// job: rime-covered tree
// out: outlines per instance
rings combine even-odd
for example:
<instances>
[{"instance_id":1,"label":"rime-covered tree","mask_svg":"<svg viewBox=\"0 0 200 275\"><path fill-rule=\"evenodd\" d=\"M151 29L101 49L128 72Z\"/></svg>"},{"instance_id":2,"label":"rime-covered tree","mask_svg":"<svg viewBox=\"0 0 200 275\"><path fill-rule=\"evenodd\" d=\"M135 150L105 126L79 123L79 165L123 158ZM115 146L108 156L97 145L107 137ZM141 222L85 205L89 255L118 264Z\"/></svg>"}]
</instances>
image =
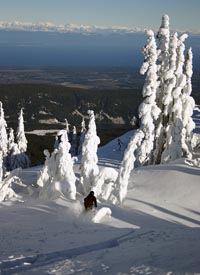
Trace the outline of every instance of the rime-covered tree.
<instances>
[{"instance_id":1,"label":"rime-covered tree","mask_svg":"<svg viewBox=\"0 0 200 275\"><path fill-rule=\"evenodd\" d=\"M97 137L95 118L94 111L90 110L88 111L89 119L89 123L87 132L85 136L84 142L82 148L82 156L80 170L80 181L83 187L84 193L86 194L91 190L93 186L95 181L95 177L99 174L99 169L97 164L98 162L97 151L100 140L98 136Z\"/></svg>"},{"instance_id":2,"label":"rime-covered tree","mask_svg":"<svg viewBox=\"0 0 200 275\"><path fill-rule=\"evenodd\" d=\"M67 119L65 119L65 122L67 134L69 134L69 124Z\"/></svg>"},{"instance_id":3,"label":"rime-covered tree","mask_svg":"<svg viewBox=\"0 0 200 275\"><path fill-rule=\"evenodd\" d=\"M71 140L71 147L70 152L72 156L76 156L77 154L77 133L76 128L74 125L73 128Z\"/></svg>"},{"instance_id":4,"label":"rime-covered tree","mask_svg":"<svg viewBox=\"0 0 200 275\"><path fill-rule=\"evenodd\" d=\"M22 152L26 152L27 148L27 141L24 130L24 122L23 113L23 109L21 109L19 114L18 121L17 137L17 141L18 147L21 153Z\"/></svg>"},{"instance_id":5,"label":"rime-covered tree","mask_svg":"<svg viewBox=\"0 0 200 275\"><path fill-rule=\"evenodd\" d=\"M182 141L184 153L185 156L191 158L193 146L192 142L193 138L193 132L192 132L195 127L195 124L192 118L193 111L195 107L195 102L193 98L192 96L191 98L192 87L191 80L193 72L192 63L192 61L193 57L191 48L187 51L187 55L185 63L185 69L184 67L186 78L186 84L183 90L183 99L182 97L183 103L182 114L183 132L183 136Z\"/></svg>"},{"instance_id":6,"label":"rime-covered tree","mask_svg":"<svg viewBox=\"0 0 200 275\"><path fill-rule=\"evenodd\" d=\"M122 202L126 196L127 193L128 183L130 176L131 172L133 169L136 158L135 154L137 149L140 145L143 139L144 139L144 135L143 131L139 130L137 130L133 137L131 139L126 150L125 151L123 159L120 166L119 172L114 188L113 193L110 197L110 199L114 204L118 203L122 203Z\"/></svg>"},{"instance_id":7,"label":"rime-covered tree","mask_svg":"<svg viewBox=\"0 0 200 275\"><path fill-rule=\"evenodd\" d=\"M17 143L15 143L14 130L11 128L10 127L8 138L8 152L10 152L15 144Z\"/></svg>"},{"instance_id":8,"label":"rime-covered tree","mask_svg":"<svg viewBox=\"0 0 200 275\"><path fill-rule=\"evenodd\" d=\"M37 185L41 187L48 186L50 184L51 178L51 174L52 170L50 170L51 166L50 168L50 156L51 158L49 151L45 149L43 153L44 153L45 157L45 162L42 170L41 171L37 181Z\"/></svg>"},{"instance_id":9,"label":"rime-covered tree","mask_svg":"<svg viewBox=\"0 0 200 275\"><path fill-rule=\"evenodd\" d=\"M4 112L2 102L0 102L0 151L2 152L3 158L5 158L7 154L8 150L8 141L7 132L6 130L7 124L4 117Z\"/></svg>"},{"instance_id":10,"label":"rime-covered tree","mask_svg":"<svg viewBox=\"0 0 200 275\"><path fill-rule=\"evenodd\" d=\"M163 113L165 108L163 102L163 101L165 97L166 85L165 76L168 70L169 66L169 48L170 36L169 23L169 19L168 15L163 15L161 25L157 34L158 42L158 50L157 48L158 56L157 63L158 67L157 71L158 79L158 84L156 102L161 111L160 115L155 125L155 136L156 136L153 153L151 157L153 163L160 163L161 159L161 155L163 150L165 139L164 141L166 121L167 116Z\"/></svg>"},{"instance_id":11,"label":"rime-covered tree","mask_svg":"<svg viewBox=\"0 0 200 275\"><path fill-rule=\"evenodd\" d=\"M81 124L81 129L79 141L78 152L78 154L79 156L82 152L82 147L85 137L86 132L85 121L83 117Z\"/></svg>"},{"instance_id":12,"label":"rime-covered tree","mask_svg":"<svg viewBox=\"0 0 200 275\"><path fill-rule=\"evenodd\" d=\"M141 165L149 161L150 154L154 148L155 132L155 121L157 120L160 113L161 112L156 103L156 94L158 85L157 74L157 63L156 65L157 57L157 50L156 43L153 31L149 30L147 33L148 38L147 45L145 46L143 51L145 56L145 60L141 68L140 73L144 75L147 71L147 75L143 89L143 97L144 99L142 103L139 107L140 128L144 134L144 138L138 150L138 159Z\"/></svg>"},{"instance_id":13,"label":"rime-covered tree","mask_svg":"<svg viewBox=\"0 0 200 275\"><path fill-rule=\"evenodd\" d=\"M20 153L18 146L15 142L14 131L11 127L9 133L8 138L8 152L6 160L6 166L8 171L14 170L15 169L19 167L20 167L20 163L19 163L21 151Z\"/></svg>"},{"instance_id":14,"label":"rime-covered tree","mask_svg":"<svg viewBox=\"0 0 200 275\"><path fill-rule=\"evenodd\" d=\"M76 196L76 187L75 183L76 181L76 177L74 173L73 166L74 161L69 152L70 148L70 144L68 140L67 130L61 130L58 134L60 137L60 141L58 147L51 155L45 150L46 159L45 164L37 183L40 186L44 188L41 192L41 196L46 197L58 196L61 194L71 199L75 200Z\"/></svg>"},{"instance_id":15,"label":"rime-covered tree","mask_svg":"<svg viewBox=\"0 0 200 275\"><path fill-rule=\"evenodd\" d=\"M28 143L25 135L24 126L23 109L21 109L19 114L18 121L18 126L17 130L16 139L18 147L20 154L20 155L18 158L19 167L24 168L26 168L30 166L30 160L26 153L27 149L27 143Z\"/></svg>"},{"instance_id":16,"label":"rime-covered tree","mask_svg":"<svg viewBox=\"0 0 200 275\"><path fill-rule=\"evenodd\" d=\"M169 86L172 87L171 97L172 101L171 108L169 108L169 112L164 114L167 118L167 123L165 123L165 141L163 151L161 155L161 162L166 162L177 159L183 156L183 142L182 144L183 132L182 114L183 104L183 90L186 83L186 77L183 71L184 61L185 60L184 53L185 48L184 41L188 36L184 34L178 37L177 43L172 43L172 46L176 45L176 66L174 66L175 70L173 72L173 76L172 80L165 77L166 83L167 84L166 91ZM171 83L174 83L173 88Z\"/></svg>"},{"instance_id":17,"label":"rime-covered tree","mask_svg":"<svg viewBox=\"0 0 200 275\"><path fill-rule=\"evenodd\" d=\"M194 127L194 123L192 119L192 115L194 106L194 101L191 95L192 57L192 53L190 49L185 61L185 46L184 42L188 35L184 34L178 36L177 33L170 35L169 26L169 17L165 14L162 19L162 23L157 35L157 47L154 42L154 37L152 32L147 32L148 40L146 47L144 49L145 61L140 72L147 74L143 91L144 100L139 109L140 127L144 134L144 139L141 144L141 147L138 151L138 159L140 163L158 164L170 161L184 156L191 157L191 147L192 131ZM152 109L152 103L155 109Z\"/></svg>"},{"instance_id":18,"label":"rime-covered tree","mask_svg":"<svg viewBox=\"0 0 200 275\"><path fill-rule=\"evenodd\" d=\"M61 136L61 141L59 144L58 151L56 155L56 173L54 177L55 185L56 183L56 188L62 193L68 197L75 200L76 196L76 184L75 186L76 178L73 168L74 161L69 151L71 146L68 140L67 130L64 130Z\"/></svg>"}]
</instances>

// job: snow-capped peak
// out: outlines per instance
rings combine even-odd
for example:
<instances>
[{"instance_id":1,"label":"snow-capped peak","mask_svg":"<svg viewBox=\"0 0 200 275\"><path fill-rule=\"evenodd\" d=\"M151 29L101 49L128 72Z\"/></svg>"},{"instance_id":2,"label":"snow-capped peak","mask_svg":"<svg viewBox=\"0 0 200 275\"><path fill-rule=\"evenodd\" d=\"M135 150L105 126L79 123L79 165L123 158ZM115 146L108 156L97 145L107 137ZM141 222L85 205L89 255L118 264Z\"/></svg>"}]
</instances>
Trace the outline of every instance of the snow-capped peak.
<instances>
[{"instance_id":1,"label":"snow-capped peak","mask_svg":"<svg viewBox=\"0 0 200 275\"><path fill-rule=\"evenodd\" d=\"M82 25L72 24L55 24L51 22L41 22L37 23L25 22L16 21L12 22L5 22L1 21L0 24L0 30L17 31L33 31L50 32L71 33L96 34L95 33L107 34L112 33L131 33L144 32L145 30L141 28L136 27L130 28L131 27L116 26L110 27L98 26L86 25L80 24Z\"/></svg>"}]
</instances>

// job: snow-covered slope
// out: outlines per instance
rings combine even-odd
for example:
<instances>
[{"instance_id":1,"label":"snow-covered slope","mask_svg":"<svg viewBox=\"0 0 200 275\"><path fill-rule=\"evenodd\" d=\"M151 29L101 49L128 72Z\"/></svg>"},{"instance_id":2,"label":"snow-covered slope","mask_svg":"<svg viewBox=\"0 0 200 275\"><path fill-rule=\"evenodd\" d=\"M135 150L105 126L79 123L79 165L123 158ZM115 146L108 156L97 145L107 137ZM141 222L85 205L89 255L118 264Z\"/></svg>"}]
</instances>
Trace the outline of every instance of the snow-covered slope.
<instances>
[{"instance_id":1,"label":"snow-covered slope","mask_svg":"<svg viewBox=\"0 0 200 275\"><path fill-rule=\"evenodd\" d=\"M121 207L114 206L102 201L98 203L98 208L109 207L112 212L112 217L107 217L97 224L91 222L91 217L82 211L83 198L78 195L78 201L74 202L61 198L54 201L43 201L38 199L36 189L31 198L24 197L25 202L12 204L8 203L0 203L0 236L1 240L0 251L0 274L57 274L61 275L72 274L93 274L97 275L108 274L168 274L200 274L200 263L199 259L200 247L200 183L199 179L200 170L191 163L187 163L184 159L166 165L152 166L134 169L131 176L127 198ZM133 133L132 131L119 138L123 145L120 149L116 139L99 149L100 167L113 167L117 169L128 141ZM23 171L20 177L22 181L34 189L34 185L41 167L35 167ZM79 172L79 163L74 169Z\"/></svg>"}]
</instances>

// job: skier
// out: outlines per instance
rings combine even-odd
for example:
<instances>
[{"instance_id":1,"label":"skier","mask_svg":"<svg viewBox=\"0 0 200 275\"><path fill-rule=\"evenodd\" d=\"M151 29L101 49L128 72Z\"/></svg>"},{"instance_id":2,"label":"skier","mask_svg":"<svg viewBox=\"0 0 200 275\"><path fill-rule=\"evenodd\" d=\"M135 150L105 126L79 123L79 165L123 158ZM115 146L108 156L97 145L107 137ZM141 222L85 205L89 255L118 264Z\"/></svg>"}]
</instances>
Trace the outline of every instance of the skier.
<instances>
[{"instance_id":1,"label":"skier","mask_svg":"<svg viewBox=\"0 0 200 275\"><path fill-rule=\"evenodd\" d=\"M84 206L86 211L87 211L91 210L95 208L96 210L97 206L97 201L95 196L94 195L94 191L91 191L87 197L85 198L84 199Z\"/></svg>"},{"instance_id":2,"label":"skier","mask_svg":"<svg viewBox=\"0 0 200 275\"><path fill-rule=\"evenodd\" d=\"M125 147L124 143L118 138L117 140L118 142L118 149L116 149L120 151L122 148L123 145Z\"/></svg>"}]
</instances>

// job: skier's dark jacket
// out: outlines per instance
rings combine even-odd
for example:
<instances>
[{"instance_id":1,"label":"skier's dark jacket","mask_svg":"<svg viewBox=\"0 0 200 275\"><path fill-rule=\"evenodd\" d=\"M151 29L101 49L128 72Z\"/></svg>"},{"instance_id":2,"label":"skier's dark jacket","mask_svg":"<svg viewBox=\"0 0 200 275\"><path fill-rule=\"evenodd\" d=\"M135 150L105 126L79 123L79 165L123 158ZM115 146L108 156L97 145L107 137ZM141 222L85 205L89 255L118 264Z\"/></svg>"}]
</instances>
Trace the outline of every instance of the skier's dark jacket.
<instances>
[{"instance_id":1,"label":"skier's dark jacket","mask_svg":"<svg viewBox=\"0 0 200 275\"><path fill-rule=\"evenodd\" d=\"M94 193L92 190L86 198L84 198L84 202L85 210L90 210L95 207L96 209L97 207L97 201L95 195L94 197Z\"/></svg>"}]
</instances>

